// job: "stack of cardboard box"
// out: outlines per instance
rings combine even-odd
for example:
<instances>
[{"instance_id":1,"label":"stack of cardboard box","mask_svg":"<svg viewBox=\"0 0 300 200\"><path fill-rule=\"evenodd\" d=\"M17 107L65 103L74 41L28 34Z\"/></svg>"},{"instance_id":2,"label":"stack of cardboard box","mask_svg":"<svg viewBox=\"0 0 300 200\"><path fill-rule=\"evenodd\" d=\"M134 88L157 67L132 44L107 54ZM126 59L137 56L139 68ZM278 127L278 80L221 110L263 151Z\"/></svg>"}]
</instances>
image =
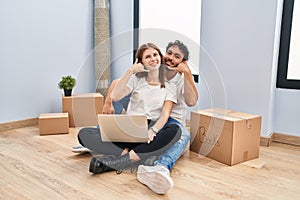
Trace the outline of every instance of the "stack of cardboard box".
<instances>
[{"instance_id":1,"label":"stack of cardboard box","mask_svg":"<svg viewBox=\"0 0 300 200\"><path fill-rule=\"evenodd\" d=\"M104 100L103 96L99 93L89 93L85 94L81 94L75 95L68 97L62 96L62 113L55 113L41 114L39 118L40 135L68 133L68 128L70 127L97 126L97 115L101 113L102 111Z\"/></svg>"}]
</instances>

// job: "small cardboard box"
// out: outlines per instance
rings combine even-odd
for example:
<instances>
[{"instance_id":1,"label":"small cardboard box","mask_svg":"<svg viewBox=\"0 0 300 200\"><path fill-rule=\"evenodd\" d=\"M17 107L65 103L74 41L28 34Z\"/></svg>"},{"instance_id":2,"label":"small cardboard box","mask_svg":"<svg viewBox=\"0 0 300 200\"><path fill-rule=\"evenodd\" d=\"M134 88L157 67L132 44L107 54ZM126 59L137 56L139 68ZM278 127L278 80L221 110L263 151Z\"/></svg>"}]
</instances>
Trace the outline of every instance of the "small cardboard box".
<instances>
[{"instance_id":1,"label":"small cardboard box","mask_svg":"<svg viewBox=\"0 0 300 200\"><path fill-rule=\"evenodd\" d=\"M64 134L69 132L69 124L68 113L50 113L46 114L40 114L39 119L39 125L40 135L57 134Z\"/></svg>"},{"instance_id":2,"label":"small cardboard box","mask_svg":"<svg viewBox=\"0 0 300 200\"><path fill-rule=\"evenodd\" d=\"M101 114L103 106L104 100L103 96L99 93L86 93L88 94L83 94L73 95L69 97L62 96L62 112L66 112L69 113L69 123L70 127L96 126L98 124L97 119L97 114Z\"/></svg>"},{"instance_id":3,"label":"small cardboard box","mask_svg":"<svg viewBox=\"0 0 300 200\"><path fill-rule=\"evenodd\" d=\"M261 126L261 116L221 109L215 108L217 109L209 109L191 112L191 143L190 150L213 159L231 166L248 160L254 159L259 157L260 134Z\"/></svg>"}]
</instances>

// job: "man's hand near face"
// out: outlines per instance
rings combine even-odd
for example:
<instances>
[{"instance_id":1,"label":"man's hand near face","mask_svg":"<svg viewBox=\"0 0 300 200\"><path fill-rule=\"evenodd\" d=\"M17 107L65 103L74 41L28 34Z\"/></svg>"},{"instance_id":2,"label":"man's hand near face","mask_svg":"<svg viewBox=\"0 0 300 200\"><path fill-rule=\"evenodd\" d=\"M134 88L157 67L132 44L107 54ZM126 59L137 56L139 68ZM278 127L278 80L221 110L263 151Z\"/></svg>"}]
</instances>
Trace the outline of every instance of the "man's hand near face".
<instances>
[{"instance_id":1,"label":"man's hand near face","mask_svg":"<svg viewBox=\"0 0 300 200\"><path fill-rule=\"evenodd\" d=\"M186 73L191 73L190 68L188 66L186 61L184 61L180 63L176 68L176 69L179 74Z\"/></svg>"}]
</instances>

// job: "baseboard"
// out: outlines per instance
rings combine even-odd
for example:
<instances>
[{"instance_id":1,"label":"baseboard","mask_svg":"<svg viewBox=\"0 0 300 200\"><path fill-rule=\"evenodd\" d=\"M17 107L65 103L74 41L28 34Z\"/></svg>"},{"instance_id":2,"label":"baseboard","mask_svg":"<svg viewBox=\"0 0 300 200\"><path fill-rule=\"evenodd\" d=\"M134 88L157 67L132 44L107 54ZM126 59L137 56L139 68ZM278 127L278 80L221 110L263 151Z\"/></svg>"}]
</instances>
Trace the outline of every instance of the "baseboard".
<instances>
[{"instance_id":1,"label":"baseboard","mask_svg":"<svg viewBox=\"0 0 300 200\"><path fill-rule=\"evenodd\" d=\"M276 142L283 143L287 144L292 145L300 146L300 137L298 136L294 136L285 134L277 133L273 133L273 141Z\"/></svg>"},{"instance_id":2,"label":"baseboard","mask_svg":"<svg viewBox=\"0 0 300 200\"><path fill-rule=\"evenodd\" d=\"M268 147L273 142L284 143L284 144L300 146L300 137L298 136L294 136L286 134L278 133L273 133L268 137L260 137L260 145Z\"/></svg>"},{"instance_id":3,"label":"baseboard","mask_svg":"<svg viewBox=\"0 0 300 200\"><path fill-rule=\"evenodd\" d=\"M9 130L13 129L24 128L22 127L33 126L38 125L38 118L30 118L32 119L28 119L16 121L13 122L3 123L0 124L0 132Z\"/></svg>"},{"instance_id":4,"label":"baseboard","mask_svg":"<svg viewBox=\"0 0 300 200\"><path fill-rule=\"evenodd\" d=\"M260 146L264 146L268 147L273 142L285 143L286 144L300 146L300 137L298 136L294 136L285 134L277 133L272 133L270 136L266 137L260 137ZM38 118L30 118L32 119L28 119L11 122L5 123L1 123L0 126L0 132L9 130L14 129L25 127L38 125Z\"/></svg>"},{"instance_id":5,"label":"baseboard","mask_svg":"<svg viewBox=\"0 0 300 200\"><path fill-rule=\"evenodd\" d=\"M273 132L271 135L267 137L262 137L261 135L260 140L260 146L262 146L269 147L273 140Z\"/></svg>"}]
</instances>

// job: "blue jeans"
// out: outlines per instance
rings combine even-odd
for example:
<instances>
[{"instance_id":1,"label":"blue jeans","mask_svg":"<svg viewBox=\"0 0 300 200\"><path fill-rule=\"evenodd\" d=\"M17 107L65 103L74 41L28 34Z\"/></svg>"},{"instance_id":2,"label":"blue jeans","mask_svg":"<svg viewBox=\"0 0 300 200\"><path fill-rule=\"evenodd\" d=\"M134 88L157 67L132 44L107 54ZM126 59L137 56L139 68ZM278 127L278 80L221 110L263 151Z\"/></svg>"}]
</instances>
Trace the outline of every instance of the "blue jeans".
<instances>
[{"instance_id":1,"label":"blue jeans","mask_svg":"<svg viewBox=\"0 0 300 200\"><path fill-rule=\"evenodd\" d=\"M124 97L120 100L115 102L113 102L114 110L115 110L115 114L120 114L122 111L124 107L125 111L126 111L130 100L131 92L130 94Z\"/></svg>"},{"instance_id":2,"label":"blue jeans","mask_svg":"<svg viewBox=\"0 0 300 200\"><path fill-rule=\"evenodd\" d=\"M187 145L190 140L190 133L181 123L176 120L172 118L169 118L168 122L165 124L177 124L180 128L182 132L181 138L169 149L163 154L154 162L154 165L161 165L165 167L170 170L172 169L176 162L180 157L186 148Z\"/></svg>"},{"instance_id":3,"label":"blue jeans","mask_svg":"<svg viewBox=\"0 0 300 200\"><path fill-rule=\"evenodd\" d=\"M161 165L165 167L170 170L171 170L184 151L187 145L190 140L190 132L178 121L170 117L167 122L166 125L175 124L179 126L182 132L182 134L180 138L174 145L158 158L159 159L154 162L154 165ZM123 108L126 110L130 99L130 93L129 95L118 101L113 103L115 111L116 114L120 114L122 112Z\"/></svg>"}]
</instances>

